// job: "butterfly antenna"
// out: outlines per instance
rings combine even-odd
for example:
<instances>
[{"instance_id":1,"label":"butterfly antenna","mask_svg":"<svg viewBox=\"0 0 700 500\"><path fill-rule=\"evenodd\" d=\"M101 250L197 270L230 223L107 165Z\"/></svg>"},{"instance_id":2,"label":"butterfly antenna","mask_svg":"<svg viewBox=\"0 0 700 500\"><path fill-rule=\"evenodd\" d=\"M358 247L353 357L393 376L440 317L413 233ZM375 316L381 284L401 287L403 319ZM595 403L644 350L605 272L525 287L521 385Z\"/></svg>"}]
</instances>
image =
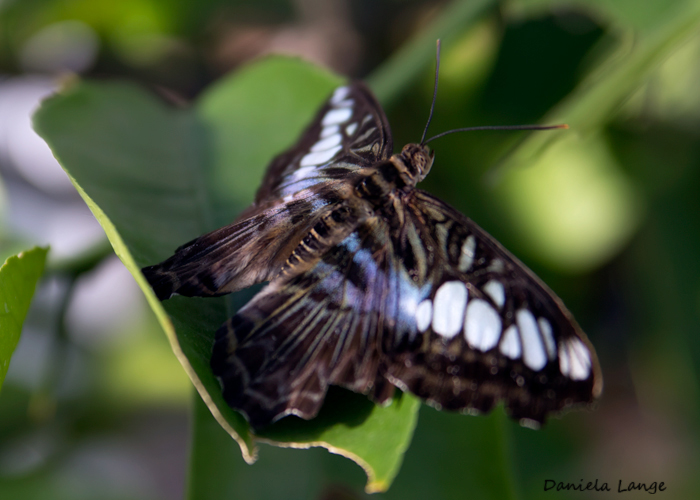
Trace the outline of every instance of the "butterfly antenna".
<instances>
[{"instance_id":1,"label":"butterfly antenna","mask_svg":"<svg viewBox=\"0 0 700 500\"><path fill-rule=\"evenodd\" d=\"M436 135L427 140L421 142L421 144L426 144L434 140L453 133L471 131L496 130L542 130L563 129L567 129L570 127L566 124L560 124L556 125L523 125L501 126L481 126L461 128L450 130Z\"/></svg>"},{"instance_id":2,"label":"butterfly antenna","mask_svg":"<svg viewBox=\"0 0 700 500\"><path fill-rule=\"evenodd\" d=\"M434 87L434 91L431 105L429 115L424 131L422 135L420 144L425 144L424 141L426 135L432 118L435 105L438 85L438 80L440 60L440 53L441 43L440 39L437 40L436 59L436 65Z\"/></svg>"}]
</instances>

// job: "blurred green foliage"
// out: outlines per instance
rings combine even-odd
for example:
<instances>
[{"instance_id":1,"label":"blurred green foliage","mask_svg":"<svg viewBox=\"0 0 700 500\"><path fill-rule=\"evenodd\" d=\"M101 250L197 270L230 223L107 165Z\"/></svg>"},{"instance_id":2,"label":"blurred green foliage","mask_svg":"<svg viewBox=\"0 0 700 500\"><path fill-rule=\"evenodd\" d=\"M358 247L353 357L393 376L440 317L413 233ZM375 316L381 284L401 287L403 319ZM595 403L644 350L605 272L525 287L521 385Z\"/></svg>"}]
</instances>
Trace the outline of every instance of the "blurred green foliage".
<instances>
[{"instance_id":1,"label":"blurred green foliage","mask_svg":"<svg viewBox=\"0 0 700 500\"><path fill-rule=\"evenodd\" d=\"M13 353L17 345L25 318L38 281L42 274L46 257L47 249L36 248L8 257L0 268L0 301L2 305L0 311L0 389L2 387L10 362Z\"/></svg>"},{"instance_id":2,"label":"blurred green foliage","mask_svg":"<svg viewBox=\"0 0 700 500\"><path fill-rule=\"evenodd\" d=\"M596 412L571 414L534 432L506 421L501 411L476 419L422 408L415 436L387 498L541 498L545 479L577 483L580 479L608 481L615 492L617 481L665 481L674 498L696 498L700 483L694 472L700 466L698 384L700 364L700 245L698 193L700 186L700 99L696 90L700 67L699 2L688 0L636 2L625 0L577 2L550 0L519 0L498 5L489 2L453 2L444 6L418 1L353 2L346 14L367 48L355 76L366 76L387 106L397 145L416 140L422 131L432 93L432 58L435 37L443 37L442 73L433 133L461 126L531 122L568 123L572 129L558 132L458 134L435 141L436 165L422 186L468 214L537 272L565 301L598 349L607 387ZM218 75L205 56L215 43L212 26L222 19L236 19L234 31L247 23L280 26L299 17L299 3L271 2L79 2L32 0L0 5L0 66L8 72L20 72L19 48L41 29L59 21L80 20L97 32L102 45L91 74L125 76L191 97ZM98 491L111 498L160 498L136 487L106 492L90 482L76 495L75 478L86 481L66 457L92 436L119 435L120 421L149 402L125 395L154 377L153 370L173 370L161 364L140 368L126 350L109 382L76 401L60 397L52 419L27 418L27 409L41 407L31 392L6 383L0 402L0 492L16 497L89 498ZM351 462L318 449L303 451L263 447L257 464L246 466L239 451L195 395L193 449L204 447L190 465L189 498L363 498L364 473ZM243 208L258 185L250 167L281 150L292 138L273 133L253 139L268 149L246 148L243 167L217 153L218 186L232 186L220 192ZM18 437L31 437L50 428L61 428L42 460L15 473L5 473ZM199 229L197 224L181 227L182 234L153 230L153 242L133 253L138 262L159 260L153 248L182 243ZM185 160L162 127L142 123L150 132L139 139L147 149L158 143L178 162ZM248 118L273 125L283 101L272 101ZM226 135L247 132L214 127L212 148L235 148L238 143ZM213 228L234 217L232 205L220 203L207 223ZM326 96L309 88L309 107L294 126L300 127L313 114L312 97L319 102ZM206 331L237 306L221 302ZM225 104L209 105L210 119L224 119ZM183 218L189 211L172 214L177 205L165 204L162 217ZM118 167L124 153L115 148L104 155ZM114 108L96 126L125 115ZM587 494L559 492L556 498L582 498ZM142 376L125 382L128 371L142 370ZM169 124L175 129L186 126L175 118ZM78 135L72 148L85 147ZM144 155L144 172L153 167ZM213 87L199 106L218 91Z\"/></svg>"}]
</instances>

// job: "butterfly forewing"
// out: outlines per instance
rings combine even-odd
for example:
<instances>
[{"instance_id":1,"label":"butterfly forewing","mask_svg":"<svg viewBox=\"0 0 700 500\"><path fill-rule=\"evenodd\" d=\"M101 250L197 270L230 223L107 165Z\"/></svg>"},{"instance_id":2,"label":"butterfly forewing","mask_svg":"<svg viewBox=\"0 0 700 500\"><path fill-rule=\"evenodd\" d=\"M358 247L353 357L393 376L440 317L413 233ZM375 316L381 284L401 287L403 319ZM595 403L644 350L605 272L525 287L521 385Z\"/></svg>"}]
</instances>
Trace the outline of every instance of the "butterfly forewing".
<instances>
[{"instance_id":1,"label":"butterfly forewing","mask_svg":"<svg viewBox=\"0 0 700 500\"><path fill-rule=\"evenodd\" d=\"M347 183L352 174L361 169L371 168L391 155L393 147L390 128L384 112L366 86L359 81L337 88L317 114L296 145L273 160L256 195L256 204L260 205L282 199L288 199L302 190L321 185L332 180L340 180Z\"/></svg>"},{"instance_id":2,"label":"butterfly forewing","mask_svg":"<svg viewBox=\"0 0 700 500\"><path fill-rule=\"evenodd\" d=\"M163 300L177 294L188 296L216 296L242 289L275 276L289 255L314 224L340 200L336 193L329 192L327 197L323 198L313 193L304 193L288 203L278 204L260 211L250 217L202 236L179 247L173 256L157 265L144 268L143 272L159 298Z\"/></svg>"},{"instance_id":3,"label":"butterfly forewing","mask_svg":"<svg viewBox=\"0 0 700 500\"><path fill-rule=\"evenodd\" d=\"M547 415L578 403L589 403L601 392L601 378L594 350L561 301L521 263L474 223L441 201L416 189L406 205L410 221L421 235L420 241L431 249L434 270L428 272L430 292L414 307L418 335L395 351L387 370L389 379L437 406L452 409L487 411L501 399L512 417L542 423Z\"/></svg>"},{"instance_id":4,"label":"butterfly forewing","mask_svg":"<svg viewBox=\"0 0 700 500\"><path fill-rule=\"evenodd\" d=\"M386 116L369 90L359 81L336 89L294 146L274 159L268 169L253 205L242 214L238 222L202 236L178 248L173 256L160 264L144 268L144 273L162 301L175 294L190 296L214 296L232 292L272 278L277 274L291 252L323 215L352 194L352 183L347 181L360 170L366 171L391 154L392 147L391 134Z\"/></svg>"}]
</instances>

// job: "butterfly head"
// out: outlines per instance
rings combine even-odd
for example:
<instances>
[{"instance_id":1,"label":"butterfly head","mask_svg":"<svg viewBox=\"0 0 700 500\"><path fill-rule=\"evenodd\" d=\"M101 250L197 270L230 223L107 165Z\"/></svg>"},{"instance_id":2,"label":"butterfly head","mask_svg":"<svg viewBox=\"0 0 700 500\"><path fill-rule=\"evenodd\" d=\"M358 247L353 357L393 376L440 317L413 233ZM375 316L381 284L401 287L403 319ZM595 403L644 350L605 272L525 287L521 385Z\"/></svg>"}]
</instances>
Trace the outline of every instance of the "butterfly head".
<instances>
[{"instance_id":1,"label":"butterfly head","mask_svg":"<svg viewBox=\"0 0 700 500\"><path fill-rule=\"evenodd\" d=\"M426 145L413 143L405 145L400 154L395 156L401 161L397 162L402 175L406 177L410 184L414 185L422 181L428 174L432 166L434 158L434 153Z\"/></svg>"}]
</instances>

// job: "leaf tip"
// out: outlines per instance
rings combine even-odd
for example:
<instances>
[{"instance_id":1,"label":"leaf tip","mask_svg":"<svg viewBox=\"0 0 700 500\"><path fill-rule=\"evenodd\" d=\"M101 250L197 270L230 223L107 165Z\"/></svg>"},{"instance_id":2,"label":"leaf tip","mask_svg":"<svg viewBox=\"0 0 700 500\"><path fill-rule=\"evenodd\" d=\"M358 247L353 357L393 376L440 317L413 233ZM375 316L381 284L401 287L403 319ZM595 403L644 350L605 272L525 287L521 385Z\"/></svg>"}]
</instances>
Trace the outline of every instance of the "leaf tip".
<instances>
[{"instance_id":1,"label":"leaf tip","mask_svg":"<svg viewBox=\"0 0 700 500\"><path fill-rule=\"evenodd\" d=\"M388 482L384 480L372 480L374 481L369 481L365 487L365 492L369 494L386 492L388 490L389 486Z\"/></svg>"}]
</instances>

